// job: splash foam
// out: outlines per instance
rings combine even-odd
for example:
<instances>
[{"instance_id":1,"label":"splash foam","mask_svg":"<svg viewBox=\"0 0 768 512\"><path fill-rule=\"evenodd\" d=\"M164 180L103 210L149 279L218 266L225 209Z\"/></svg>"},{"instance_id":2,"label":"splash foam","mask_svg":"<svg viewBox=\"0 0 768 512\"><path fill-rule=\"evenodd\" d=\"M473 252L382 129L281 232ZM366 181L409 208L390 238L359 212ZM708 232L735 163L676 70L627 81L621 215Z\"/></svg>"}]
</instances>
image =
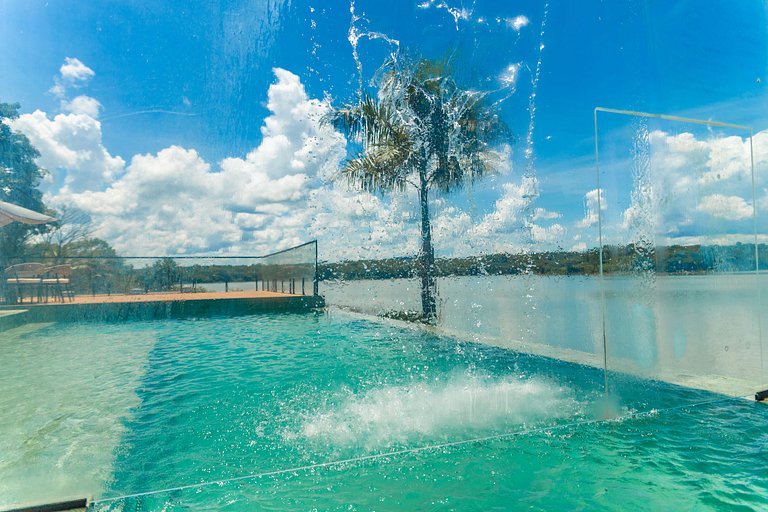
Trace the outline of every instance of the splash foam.
<instances>
[{"instance_id":1,"label":"splash foam","mask_svg":"<svg viewBox=\"0 0 768 512\"><path fill-rule=\"evenodd\" d=\"M406 386L390 386L369 390L358 394L350 393L339 405L305 414L297 432L287 436L339 446L363 445L368 448L380 447L420 438L437 438L469 432L478 433L491 429L511 428L574 415L581 410L580 404L574 399L572 391L542 379L535 378L523 379L518 378L492 379L462 375L446 381L421 382Z\"/></svg>"}]
</instances>

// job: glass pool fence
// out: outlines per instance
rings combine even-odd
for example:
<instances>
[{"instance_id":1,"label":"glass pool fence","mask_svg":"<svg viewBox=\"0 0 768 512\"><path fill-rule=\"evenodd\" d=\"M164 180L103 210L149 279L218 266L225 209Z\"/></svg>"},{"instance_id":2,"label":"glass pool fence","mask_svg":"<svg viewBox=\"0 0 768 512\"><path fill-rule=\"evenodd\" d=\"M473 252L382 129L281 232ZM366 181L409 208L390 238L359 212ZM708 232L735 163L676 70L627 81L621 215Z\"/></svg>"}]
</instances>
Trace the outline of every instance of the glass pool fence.
<instances>
[{"instance_id":1,"label":"glass pool fence","mask_svg":"<svg viewBox=\"0 0 768 512\"><path fill-rule=\"evenodd\" d=\"M260 291L313 296L318 294L317 271L317 241L312 241L264 256L184 255L162 256L83 254L27 254L24 259L6 268L3 282L5 289L0 300L6 304L68 300L80 296L165 293L188 293Z\"/></svg>"}]
</instances>

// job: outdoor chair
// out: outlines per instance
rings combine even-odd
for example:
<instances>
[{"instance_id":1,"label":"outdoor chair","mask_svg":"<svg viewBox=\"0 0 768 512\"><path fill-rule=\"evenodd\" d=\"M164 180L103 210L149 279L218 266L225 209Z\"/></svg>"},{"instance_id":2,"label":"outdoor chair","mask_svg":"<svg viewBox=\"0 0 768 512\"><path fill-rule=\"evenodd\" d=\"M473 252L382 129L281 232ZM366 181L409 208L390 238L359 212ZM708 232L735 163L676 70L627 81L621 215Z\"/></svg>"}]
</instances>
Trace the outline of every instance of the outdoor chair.
<instances>
[{"instance_id":1,"label":"outdoor chair","mask_svg":"<svg viewBox=\"0 0 768 512\"><path fill-rule=\"evenodd\" d=\"M25 296L29 297L30 303L36 297L38 302L42 302L42 296L43 288L42 277L46 269L45 265L38 263L24 263L11 266L5 269L5 283L7 287L7 296L9 302L20 303L24 302Z\"/></svg>"},{"instance_id":2,"label":"outdoor chair","mask_svg":"<svg viewBox=\"0 0 768 512\"><path fill-rule=\"evenodd\" d=\"M42 277L42 285L45 291L45 299L47 303L50 291L53 291L53 299L63 302L67 299L71 302L74 300L74 293L71 287L71 281L72 267L68 265L59 265L46 269Z\"/></svg>"}]
</instances>

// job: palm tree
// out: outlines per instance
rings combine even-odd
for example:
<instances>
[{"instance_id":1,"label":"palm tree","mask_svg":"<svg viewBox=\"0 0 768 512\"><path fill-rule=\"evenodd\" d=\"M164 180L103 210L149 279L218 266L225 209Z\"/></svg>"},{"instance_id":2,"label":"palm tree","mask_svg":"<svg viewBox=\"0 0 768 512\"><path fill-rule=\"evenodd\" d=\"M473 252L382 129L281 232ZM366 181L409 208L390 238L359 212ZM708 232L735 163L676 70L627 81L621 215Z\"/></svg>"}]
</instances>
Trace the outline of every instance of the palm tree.
<instances>
[{"instance_id":1,"label":"palm tree","mask_svg":"<svg viewBox=\"0 0 768 512\"><path fill-rule=\"evenodd\" d=\"M421 247L418 259L418 273L421 280L422 322L434 323L436 316L436 281L428 196L432 189L447 193L460 188L466 183L494 171L500 161L500 154L492 149L492 145L507 135L508 131L487 99L486 92L461 89L452 77L448 61L413 60L393 57L387 60L378 73L378 95L362 95L357 102L332 109L324 120L360 146L357 155L345 162L342 173L353 185L365 191L382 194L414 187L418 193L421 216Z\"/></svg>"}]
</instances>

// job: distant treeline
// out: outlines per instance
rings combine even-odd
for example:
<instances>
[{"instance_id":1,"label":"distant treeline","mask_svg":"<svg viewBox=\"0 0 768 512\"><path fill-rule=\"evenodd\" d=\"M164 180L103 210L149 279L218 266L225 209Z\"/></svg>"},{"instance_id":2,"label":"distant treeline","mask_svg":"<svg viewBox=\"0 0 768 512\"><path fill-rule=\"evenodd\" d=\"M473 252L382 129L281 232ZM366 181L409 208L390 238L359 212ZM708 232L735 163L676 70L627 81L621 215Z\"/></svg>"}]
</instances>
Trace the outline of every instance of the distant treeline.
<instances>
[{"instance_id":1,"label":"distant treeline","mask_svg":"<svg viewBox=\"0 0 768 512\"><path fill-rule=\"evenodd\" d=\"M605 273L624 273L642 271L652 271L671 274L698 274L716 272L755 271L755 250L754 245L738 244L730 246L677 245L651 248L636 245L618 246L606 246L603 250L603 265ZM600 257L598 248L587 252L563 251L551 251L527 254L511 254L507 253L456 258L439 258L435 263L438 276L511 275L530 273L541 275L593 275L599 273ZM319 280L385 279L414 277L419 261L414 257L361 260L319 264ZM768 263L768 246L759 244L759 260Z\"/></svg>"},{"instance_id":2,"label":"distant treeline","mask_svg":"<svg viewBox=\"0 0 768 512\"><path fill-rule=\"evenodd\" d=\"M69 264L73 266L72 285L77 293L96 293L167 290L193 287L199 284L227 282L280 281L294 279L299 288L303 277L305 286L311 286L314 263L227 265L218 264L186 266L169 257L156 260L150 266L135 268L130 260L121 259L103 240L91 239L69 245L67 254L51 258L38 246L36 255L49 264ZM737 244L729 246L689 246L647 247L636 245L606 246L602 252L605 273L616 274L643 271L672 274L701 274L715 272L755 271L755 245ZM586 252L552 251L524 254L495 254L456 258L440 258L435 261L437 276L512 275L531 273L541 275L594 275L599 273L599 251L595 249ZM418 258L412 257L363 260L318 263L318 280L344 280L410 278L417 275ZM758 248L760 260L768 266L768 245L762 243Z\"/></svg>"}]
</instances>

